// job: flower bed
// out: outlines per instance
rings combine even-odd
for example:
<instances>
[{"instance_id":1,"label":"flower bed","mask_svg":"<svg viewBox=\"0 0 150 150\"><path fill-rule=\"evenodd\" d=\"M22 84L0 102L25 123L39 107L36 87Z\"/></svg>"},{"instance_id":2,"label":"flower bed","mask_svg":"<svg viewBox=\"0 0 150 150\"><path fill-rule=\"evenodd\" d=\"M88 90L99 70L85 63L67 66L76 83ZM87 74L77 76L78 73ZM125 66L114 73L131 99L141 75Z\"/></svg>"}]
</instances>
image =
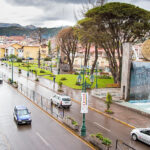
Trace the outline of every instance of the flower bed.
<instances>
[{"instance_id":1,"label":"flower bed","mask_svg":"<svg viewBox=\"0 0 150 150\"><path fill-rule=\"evenodd\" d=\"M100 133L96 133L98 134L91 134L89 137L89 141L94 145L100 149L103 150L110 150L111 146L111 142L112 143L110 139L103 137L104 136Z\"/></svg>"},{"instance_id":2,"label":"flower bed","mask_svg":"<svg viewBox=\"0 0 150 150\"><path fill-rule=\"evenodd\" d=\"M63 119L63 122L68 126L74 130L79 130L79 125L78 124L74 119L70 117L67 117Z\"/></svg>"}]
</instances>

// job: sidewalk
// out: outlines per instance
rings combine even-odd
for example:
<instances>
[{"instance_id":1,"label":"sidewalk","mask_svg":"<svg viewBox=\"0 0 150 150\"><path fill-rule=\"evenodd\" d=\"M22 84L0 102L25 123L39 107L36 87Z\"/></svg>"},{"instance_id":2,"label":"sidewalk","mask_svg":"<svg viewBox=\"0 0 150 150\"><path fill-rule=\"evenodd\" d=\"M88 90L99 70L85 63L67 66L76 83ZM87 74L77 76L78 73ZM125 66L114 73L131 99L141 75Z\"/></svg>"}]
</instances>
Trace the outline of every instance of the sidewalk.
<instances>
[{"instance_id":1,"label":"sidewalk","mask_svg":"<svg viewBox=\"0 0 150 150\"><path fill-rule=\"evenodd\" d=\"M131 125L137 127L143 128L144 127L149 127L150 125L150 118L144 115L138 113L134 111L129 108L121 106L115 103L114 102L111 106L112 111L113 109L114 114L110 115L112 116ZM100 111L105 112L106 106L103 99L98 98L94 96L93 97L90 90L87 90L87 91L89 95L89 106L90 106ZM70 96L72 98L80 102L81 100L81 90L78 90L72 89L68 87L63 85L62 89L63 89L64 92L63 93ZM40 80L39 84L44 86L52 90L57 91L58 87L57 83L55 83L55 87L53 81L45 79L41 77L40 76Z\"/></svg>"},{"instance_id":2,"label":"sidewalk","mask_svg":"<svg viewBox=\"0 0 150 150\"><path fill-rule=\"evenodd\" d=\"M150 125L150 118L144 115L138 113L134 111L129 108L113 103L111 106L111 108L114 113L114 114L110 115L112 116L131 125L137 127L143 128L145 127L149 127ZM89 106L90 106L102 112L105 112L106 106L103 99L98 98L94 96L93 97L90 90L87 90L87 91L89 95ZM70 88L63 85L62 89L64 90L63 94L69 95L72 98L79 102L81 101L81 90L75 90ZM39 77L39 82L36 84L39 84L44 87L54 91L57 91L58 87L57 83L55 83L55 87L53 81L45 79L46 78ZM32 76L31 73L28 79L29 79L33 81L35 80L35 75L33 74ZM26 71L22 71L22 75L25 77L27 77L27 75Z\"/></svg>"}]
</instances>

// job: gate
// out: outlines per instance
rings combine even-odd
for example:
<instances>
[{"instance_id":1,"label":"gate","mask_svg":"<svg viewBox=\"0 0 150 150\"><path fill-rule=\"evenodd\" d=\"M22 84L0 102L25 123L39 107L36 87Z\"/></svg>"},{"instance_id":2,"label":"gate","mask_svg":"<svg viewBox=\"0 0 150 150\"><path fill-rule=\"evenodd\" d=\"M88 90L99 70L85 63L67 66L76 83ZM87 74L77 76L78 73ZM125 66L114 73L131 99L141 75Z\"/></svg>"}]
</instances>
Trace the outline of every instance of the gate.
<instances>
[{"instance_id":1,"label":"gate","mask_svg":"<svg viewBox=\"0 0 150 150\"><path fill-rule=\"evenodd\" d=\"M125 143L121 140L117 139L116 142L116 146L115 150L136 150L136 149Z\"/></svg>"}]
</instances>

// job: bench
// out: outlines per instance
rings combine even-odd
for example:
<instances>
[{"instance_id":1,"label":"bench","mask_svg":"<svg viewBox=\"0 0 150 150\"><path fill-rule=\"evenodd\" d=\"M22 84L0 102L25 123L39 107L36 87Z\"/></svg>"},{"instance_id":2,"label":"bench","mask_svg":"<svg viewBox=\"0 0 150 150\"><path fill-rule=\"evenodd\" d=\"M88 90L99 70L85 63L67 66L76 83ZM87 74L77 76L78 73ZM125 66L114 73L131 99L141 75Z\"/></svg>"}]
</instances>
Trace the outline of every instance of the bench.
<instances>
[{"instance_id":1,"label":"bench","mask_svg":"<svg viewBox=\"0 0 150 150\"><path fill-rule=\"evenodd\" d=\"M120 84L119 83L115 83L113 84L108 84L107 83L106 88L120 88Z\"/></svg>"}]
</instances>

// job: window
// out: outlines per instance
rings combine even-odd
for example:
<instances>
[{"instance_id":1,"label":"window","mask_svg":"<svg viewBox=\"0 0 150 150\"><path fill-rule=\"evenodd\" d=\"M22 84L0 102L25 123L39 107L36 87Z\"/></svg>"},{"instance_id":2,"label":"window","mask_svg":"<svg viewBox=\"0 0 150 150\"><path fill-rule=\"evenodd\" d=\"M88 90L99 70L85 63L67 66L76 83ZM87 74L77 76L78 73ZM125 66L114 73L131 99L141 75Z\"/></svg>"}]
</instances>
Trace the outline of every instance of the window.
<instances>
[{"instance_id":1,"label":"window","mask_svg":"<svg viewBox=\"0 0 150 150\"><path fill-rule=\"evenodd\" d=\"M150 136L150 130L145 130L143 131L140 132L142 133Z\"/></svg>"},{"instance_id":2,"label":"window","mask_svg":"<svg viewBox=\"0 0 150 150\"><path fill-rule=\"evenodd\" d=\"M27 109L21 109L23 110L18 110L17 113L19 116L30 114L29 113Z\"/></svg>"},{"instance_id":3,"label":"window","mask_svg":"<svg viewBox=\"0 0 150 150\"><path fill-rule=\"evenodd\" d=\"M70 101L70 99L68 98L62 98L63 101Z\"/></svg>"}]
</instances>

